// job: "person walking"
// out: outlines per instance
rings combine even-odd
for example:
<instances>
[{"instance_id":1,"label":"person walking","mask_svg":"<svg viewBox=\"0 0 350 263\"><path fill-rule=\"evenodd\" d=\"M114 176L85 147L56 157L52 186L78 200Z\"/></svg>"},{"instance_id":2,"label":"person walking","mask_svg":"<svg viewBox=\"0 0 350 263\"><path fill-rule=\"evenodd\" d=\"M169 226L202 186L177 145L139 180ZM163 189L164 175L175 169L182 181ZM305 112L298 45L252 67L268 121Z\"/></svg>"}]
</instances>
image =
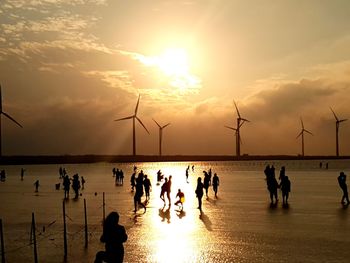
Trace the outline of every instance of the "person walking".
<instances>
[{"instance_id":1,"label":"person walking","mask_svg":"<svg viewBox=\"0 0 350 263\"><path fill-rule=\"evenodd\" d=\"M346 180L346 176L344 172L340 172L340 175L338 177L338 181L339 185L343 192L343 197L342 195L341 203L344 205L349 205L350 201L349 200L347 187ZM346 204L344 200L346 200L347 203Z\"/></svg>"},{"instance_id":2,"label":"person walking","mask_svg":"<svg viewBox=\"0 0 350 263\"><path fill-rule=\"evenodd\" d=\"M201 213L202 211L202 199L204 192L203 190L204 186L201 180L202 180L201 177L198 177L197 182L197 186L195 192L196 196L198 200L198 209L199 209Z\"/></svg>"}]
</instances>

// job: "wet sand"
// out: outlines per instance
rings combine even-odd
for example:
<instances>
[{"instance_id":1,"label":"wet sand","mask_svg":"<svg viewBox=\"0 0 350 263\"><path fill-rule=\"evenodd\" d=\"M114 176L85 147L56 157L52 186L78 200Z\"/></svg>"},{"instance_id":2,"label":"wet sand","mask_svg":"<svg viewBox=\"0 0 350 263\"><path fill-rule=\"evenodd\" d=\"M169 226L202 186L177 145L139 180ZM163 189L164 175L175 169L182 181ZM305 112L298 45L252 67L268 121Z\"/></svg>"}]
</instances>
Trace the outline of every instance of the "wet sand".
<instances>
[{"instance_id":1,"label":"wet sand","mask_svg":"<svg viewBox=\"0 0 350 263\"><path fill-rule=\"evenodd\" d=\"M319 161L268 161L275 164L277 176L281 165L286 165L286 172L292 183L289 207L282 207L281 201L277 206L271 207L264 177L263 170L267 162L262 161L242 162L162 163L141 163L135 164L150 177L153 187L146 213L133 213L133 194L130 190L129 181L133 164L109 164L105 163L73 165L64 165L71 177L75 173L84 176L87 182L79 200L71 199L66 203L68 236L68 262L93 262L96 252L105 248L99 241L102 229L102 192L105 192L106 206L106 213L116 209L120 214L120 223L125 226L128 234L128 240L125 244L125 262L347 262L350 257L350 225L348 217L350 210L340 204L341 194L336 178L342 169L347 173L347 160L336 161L332 159L329 170L318 168ZM39 262L63 262L63 225L62 212L63 190L56 191L54 184L59 182L58 173L58 165L25 165L26 173L23 181L19 180L21 166L1 166L7 173L6 182L0 183L0 217L3 221L6 257L7 262L33 262L33 247L29 245L31 213L35 213L37 225L38 252ZM173 174L172 197L173 204L178 187L183 190L186 196L184 212L180 213L174 205L164 207L159 197L161 187L156 185L156 173L159 168L167 175ZM200 214L194 192L197 178L210 168L220 176L219 198L215 199L211 188L209 192L209 199L203 198L203 215ZM88 248L84 249L84 225L83 198L87 200L89 241ZM111 171L113 166L124 170L125 178L124 186L115 186ZM191 171L188 185L185 179L185 170L188 164L195 164L195 173ZM40 180L39 193L34 193L34 181Z\"/></svg>"}]
</instances>

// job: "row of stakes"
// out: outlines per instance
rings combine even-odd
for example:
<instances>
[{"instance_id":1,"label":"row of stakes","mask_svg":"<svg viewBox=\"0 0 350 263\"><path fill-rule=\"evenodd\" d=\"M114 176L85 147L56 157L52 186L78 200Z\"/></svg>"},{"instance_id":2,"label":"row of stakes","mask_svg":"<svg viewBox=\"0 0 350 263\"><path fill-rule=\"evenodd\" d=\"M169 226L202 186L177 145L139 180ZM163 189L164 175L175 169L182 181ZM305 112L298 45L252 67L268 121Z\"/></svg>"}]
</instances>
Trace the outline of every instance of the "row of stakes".
<instances>
[{"instance_id":1,"label":"row of stakes","mask_svg":"<svg viewBox=\"0 0 350 263\"><path fill-rule=\"evenodd\" d=\"M36 231L35 216L33 211L32 213L31 231L30 238L30 242L33 246L34 262L38 263L37 243L36 236ZM68 253L67 248L67 234L66 217L65 204L65 200L63 200L63 230L64 252L64 259L66 262ZM3 223L1 218L0 220L0 233L1 259L1 263L6 263L5 254L4 236L3 231ZM85 246L83 247L87 248L88 246L88 229L87 216L86 199L84 199L84 219L85 227L84 225L85 235ZM103 223L105 220L105 194L103 191Z\"/></svg>"}]
</instances>

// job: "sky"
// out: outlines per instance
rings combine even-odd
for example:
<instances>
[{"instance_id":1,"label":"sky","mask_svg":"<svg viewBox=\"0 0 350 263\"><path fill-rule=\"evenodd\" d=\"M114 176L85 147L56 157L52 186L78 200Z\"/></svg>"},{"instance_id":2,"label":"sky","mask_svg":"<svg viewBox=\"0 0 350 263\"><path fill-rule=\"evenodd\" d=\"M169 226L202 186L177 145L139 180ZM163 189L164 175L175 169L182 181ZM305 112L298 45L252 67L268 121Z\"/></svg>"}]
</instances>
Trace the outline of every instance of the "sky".
<instances>
[{"instance_id":1,"label":"sky","mask_svg":"<svg viewBox=\"0 0 350 263\"><path fill-rule=\"evenodd\" d=\"M0 83L2 88L3 110L23 125L22 129L2 115L2 150L4 155L114 154L121 155L132 155L132 120L113 121L133 114L140 94L138 116L151 134L137 123L136 128L137 155L158 155L158 128L152 118L162 125L171 124L163 130L163 155L235 155L235 133L223 126L235 126L237 114L232 101L236 102L242 117L250 120L241 127L241 153L253 155L283 154L296 155L301 153L301 140L297 136L301 130L301 117L305 128L314 135L305 134L305 155L335 155L335 120L330 106L341 120L350 118L350 2L346 0L323 1L285 0L258 1L212 0L163 1L85 0L0 0ZM350 155L350 121L341 122L339 135L341 155Z\"/></svg>"}]
</instances>

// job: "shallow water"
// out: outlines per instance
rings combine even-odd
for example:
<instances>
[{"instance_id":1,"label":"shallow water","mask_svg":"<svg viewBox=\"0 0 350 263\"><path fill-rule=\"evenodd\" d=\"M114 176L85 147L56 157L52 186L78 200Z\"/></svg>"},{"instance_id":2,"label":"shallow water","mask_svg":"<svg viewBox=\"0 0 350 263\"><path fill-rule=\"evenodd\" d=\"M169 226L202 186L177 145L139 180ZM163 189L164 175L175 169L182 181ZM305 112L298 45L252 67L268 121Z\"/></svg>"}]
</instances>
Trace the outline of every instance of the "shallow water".
<instances>
[{"instance_id":1,"label":"shallow water","mask_svg":"<svg viewBox=\"0 0 350 263\"><path fill-rule=\"evenodd\" d=\"M93 262L95 254L104 247L99 241L102 229L101 224L103 213L101 192L105 192L106 214L116 209L120 215L120 223L125 226L128 234L128 240L125 244L125 262L348 262L350 255L350 225L348 216L350 211L340 204L341 192L338 186L337 177L340 171L348 172L349 160L329 160L329 170L319 168L319 161L315 161L265 161L181 163L136 163L137 169L142 169L151 179L153 189L146 213L133 214L133 194L130 190L129 180L134 164L112 164L104 163L90 164L64 165L71 177L76 172L87 181L81 197L77 201L72 199L66 202L68 238L68 262ZM58 171L59 165L27 165L24 180L20 180L20 166L1 166L6 170L7 176L6 181L0 183L0 217L3 221L6 257L7 262L29 262L33 260L33 246L29 244L30 234L31 212L35 213L37 232L39 262L63 262L63 218L62 214L63 190L55 190L55 183L59 182ZM281 202L275 207L270 207L270 203L263 172L266 163L275 164L277 174L282 165L286 166L286 172L292 183L289 208L283 208ZM194 192L197 177L210 168L220 176L219 198L215 200L211 188L208 201L203 198L203 214L200 215ZM172 197L173 203L178 188L182 189L186 196L184 212L180 213L174 205L163 208L163 203L159 198L160 186L156 184L156 173L159 168L164 174L173 176ZM111 167L123 168L125 179L124 186L115 186ZM84 249L84 218L83 201L84 197L87 203L89 248ZM195 164L195 171L190 173L190 182L186 184L185 171L187 165ZM34 181L40 180L39 193L34 193Z\"/></svg>"}]
</instances>

